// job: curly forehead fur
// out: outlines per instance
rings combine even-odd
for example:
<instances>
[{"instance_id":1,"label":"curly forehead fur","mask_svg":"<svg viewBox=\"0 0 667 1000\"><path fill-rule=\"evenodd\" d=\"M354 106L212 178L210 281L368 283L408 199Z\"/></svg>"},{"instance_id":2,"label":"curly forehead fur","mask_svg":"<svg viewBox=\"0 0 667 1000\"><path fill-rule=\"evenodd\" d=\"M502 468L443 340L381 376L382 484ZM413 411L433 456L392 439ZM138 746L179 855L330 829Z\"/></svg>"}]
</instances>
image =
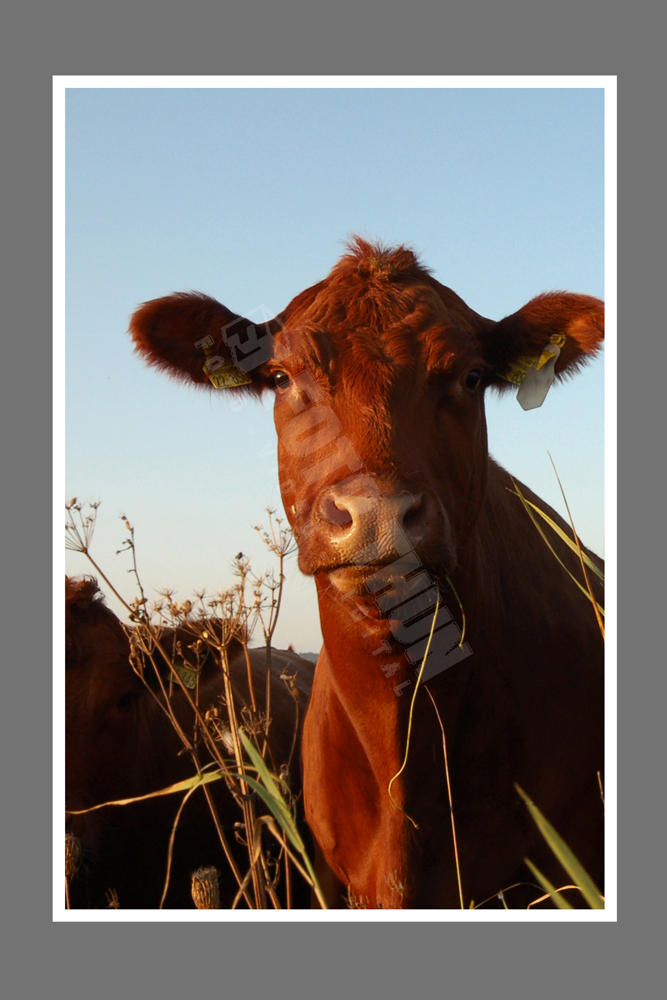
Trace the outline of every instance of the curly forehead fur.
<instances>
[{"instance_id":1,"label":"curly forehead fur","mask_svg":"<svg viewBox=\"0 0 667 1000\"><path fill-rule=\"evenodd\" d=\"M365 361L383 362L386 369L375 374L384 383L396 370L414 366L421 358L428 369L444 368L455 351L458 356L475 353L477 333L487 322L471 310L454 292L437 282L412 250L404 246L391 249L355 237L348 245L348 251L334 267L327 279L296 298L282 315L286 326L298 334L295 346L321 363L323 354L346 358L346 373L353 376L353 369L361 365L367 381L369 374Z\"/></svg>"}]
</instances>

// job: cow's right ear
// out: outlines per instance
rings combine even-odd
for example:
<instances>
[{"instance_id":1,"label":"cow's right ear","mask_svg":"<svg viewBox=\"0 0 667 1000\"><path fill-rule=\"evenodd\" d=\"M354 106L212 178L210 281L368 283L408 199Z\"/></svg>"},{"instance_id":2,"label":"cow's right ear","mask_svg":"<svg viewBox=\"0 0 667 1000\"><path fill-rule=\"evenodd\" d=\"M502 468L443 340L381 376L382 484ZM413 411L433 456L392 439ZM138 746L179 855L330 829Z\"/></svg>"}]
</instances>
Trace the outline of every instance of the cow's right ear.
<instances>
[{"instance_id":1,"label":"cow's right ear","mask_svg":"<svg viewBox=\"0 0 667 1000\"><path fill-rule=\"evenodd\" d=\"M501 390L521 383L524 363L530 365L544 356L542 352L549 351L551 344L557 344L554 372L557 379L574 374L582 365L599 351L604 337L604 305L601 300L589 296L564 292L553 292L539 295L515 313L488 327L480 336L484 356L495 375L494 386Z\"/></svg>"},{"instance_id":2,"label":"cow's right ear","mask_svg":"<svg viewBox=\"0 0 667 1000\"><path fill-rule=\"evenodd\" d=\"M258 395L265 389L272 387L273 381L267 370L267 363L273 355L273 338L280 328L279 320L255 323L233 313L214 299L201 293L192 292L175 294L146 302L132 315L129 330L137 351L149 364L185 382L211 388L226 388Z\"/></svg>"}]
</instances>

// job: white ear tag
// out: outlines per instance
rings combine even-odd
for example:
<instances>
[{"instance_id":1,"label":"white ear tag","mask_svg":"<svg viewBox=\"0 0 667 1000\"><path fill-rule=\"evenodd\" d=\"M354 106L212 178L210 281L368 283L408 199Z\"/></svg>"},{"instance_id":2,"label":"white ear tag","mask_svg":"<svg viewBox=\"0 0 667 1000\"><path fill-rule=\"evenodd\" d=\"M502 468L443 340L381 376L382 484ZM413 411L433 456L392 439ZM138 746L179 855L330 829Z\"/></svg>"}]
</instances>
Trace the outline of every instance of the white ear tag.
<instances>
[{"instance_id":1,"label":"white ear tag","mask_svg":"<svg viewBox=\"0 0 667 1000\"><path fill-rule=\"evenodd\" d=\"M564 342L565 338L554 334L540 356L528 371L522 381L517 394L517 399L523 409L527 410L541 406L555 378L555 364L560 354L561 345L558 341Z\"/></svg>"}]
</instances>

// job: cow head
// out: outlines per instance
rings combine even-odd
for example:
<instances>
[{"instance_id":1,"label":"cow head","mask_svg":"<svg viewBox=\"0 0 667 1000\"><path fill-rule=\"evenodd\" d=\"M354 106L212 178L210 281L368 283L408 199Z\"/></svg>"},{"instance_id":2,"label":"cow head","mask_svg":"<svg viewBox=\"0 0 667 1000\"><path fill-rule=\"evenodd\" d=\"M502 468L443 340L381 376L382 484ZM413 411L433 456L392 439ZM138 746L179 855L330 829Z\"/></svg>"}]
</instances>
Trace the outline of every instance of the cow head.
<instances>
[{"instance_id":1,"label":"cow head","mask_svg":"<svg viewBox=\"0 0 667 1000\"><path fill-rule=\"evenodd\" d=\"M281 489L286 512L299 544L299 566L306 575L326 574L339 590L348 591L413 551L434 575L450 573L461 561L484 498L488 461L483 395L488 387L505 390L522 359L538 359L553 341L561 348L555 366L556 377L570 373L597 350L602 339L603 305L597 298L563 293L543 294L498 323L474 313L458 295L434 279L409 249L386 250L356 238L328 278L298 295L276 319L257 326L200 294L179 294L146 303L132 317L131 330L138 351L154 366L209 389L212 381L234 393L274 391Z\"/></svg>"}]
</instances>

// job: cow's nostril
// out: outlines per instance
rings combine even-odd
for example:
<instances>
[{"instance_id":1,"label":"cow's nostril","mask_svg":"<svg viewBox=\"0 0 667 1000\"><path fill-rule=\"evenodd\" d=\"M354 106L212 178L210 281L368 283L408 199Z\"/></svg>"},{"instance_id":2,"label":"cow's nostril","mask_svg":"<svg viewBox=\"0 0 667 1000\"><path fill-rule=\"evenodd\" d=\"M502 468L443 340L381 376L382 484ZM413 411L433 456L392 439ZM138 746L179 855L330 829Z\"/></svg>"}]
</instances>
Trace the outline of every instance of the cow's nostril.
<instances>
[{"instance_id":1,"label":"cow's nostril","mask_svg":"<svg viewBox=\"0 0 667 1000\"><path fill-rule=\"evenodd\" d=\"M322 506L323 514L330 523L343 527L351 526L353 522L353 517L349 510L345 507L339 506L330 496L324 499Z\"/></svg>"},{"instance_id":2,"label":"cow's nostril","mask_svg":"<svg viewBox=\"0 0 667 1000\"><path fill-rule=\"evenodd\" d=\"M403 497L401 501L403 510L402 508L401 522L404 527L409 527L419 520L422 516L424 512L424 494L420 494Z\"/></svg>"},{"instance_id":3,"label":"cow's nostril","mask_svg":"<svg viewBox=\"0 0 667 1000\"><path fill-rule=\"evenodd\" d=\"M417 504L406 511L403 520L403 524L408 524L416 519L420 515L421 504Z\"/></svg>"}]
</instances>

